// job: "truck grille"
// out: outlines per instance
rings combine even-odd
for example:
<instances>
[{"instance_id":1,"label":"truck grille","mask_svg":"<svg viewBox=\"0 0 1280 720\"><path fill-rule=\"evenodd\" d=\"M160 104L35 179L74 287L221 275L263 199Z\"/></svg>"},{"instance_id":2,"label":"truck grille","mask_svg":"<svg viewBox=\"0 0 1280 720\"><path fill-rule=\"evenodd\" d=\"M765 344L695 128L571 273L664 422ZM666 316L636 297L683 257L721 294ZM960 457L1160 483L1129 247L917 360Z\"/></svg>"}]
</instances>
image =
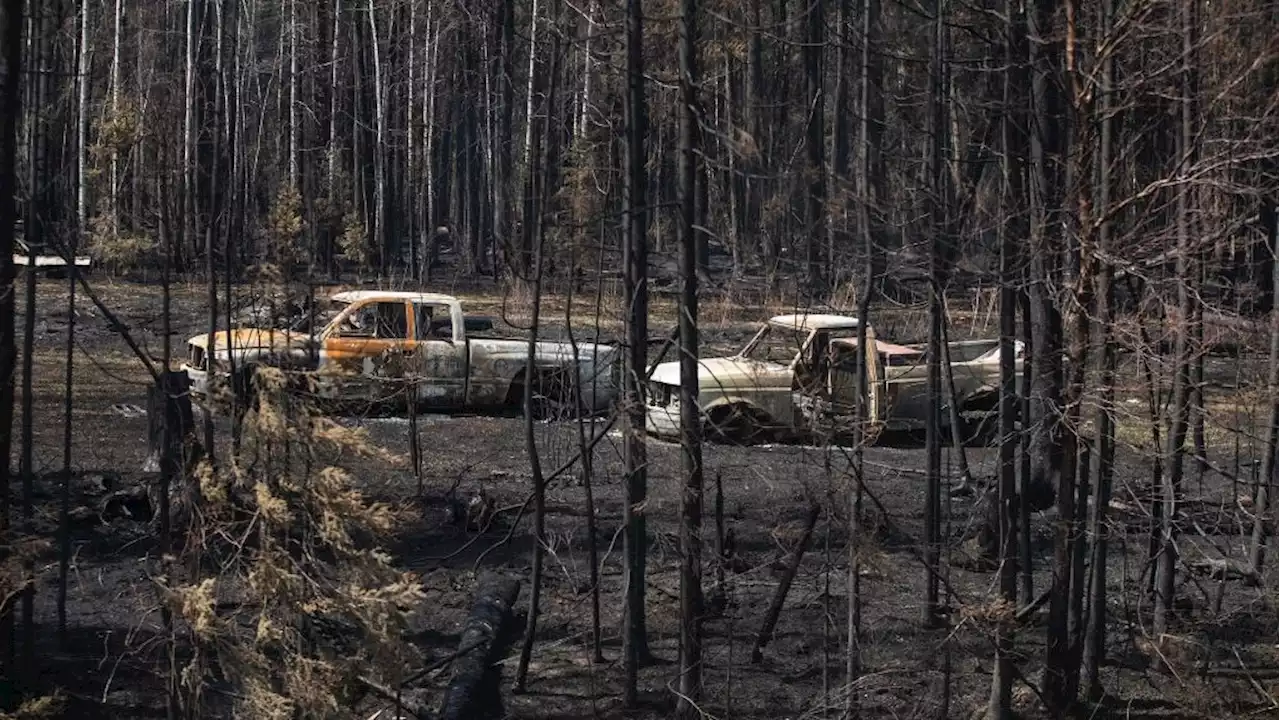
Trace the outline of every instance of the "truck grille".
<instances>
[{"instance_id":1,"label":"truck grille","mask_svg":"<svg viewBox=\"0 0 1280 720\"><path fill-rule=\"evenodd\" d=\"M659 407L666 407L670 404L672 397L672 387L663 383L651 382L649 386L649 404Z\"/></svg>"}]
</instances>

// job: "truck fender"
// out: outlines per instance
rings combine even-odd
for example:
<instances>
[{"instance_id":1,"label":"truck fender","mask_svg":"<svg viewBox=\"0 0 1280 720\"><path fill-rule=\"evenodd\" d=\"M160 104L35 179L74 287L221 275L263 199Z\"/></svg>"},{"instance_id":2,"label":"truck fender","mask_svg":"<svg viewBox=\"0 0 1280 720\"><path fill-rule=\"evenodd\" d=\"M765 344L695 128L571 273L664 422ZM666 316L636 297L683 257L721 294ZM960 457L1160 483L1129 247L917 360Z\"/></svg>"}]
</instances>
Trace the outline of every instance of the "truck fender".
<instances>
[{"instance_id":1,"label":"truck fender","mask_svg":"<svg viewBox=\"0 0 1280 720\"><path fill-rule=\"evenodd\" d=\"M518 371L509 384L504 403L505 407L523 407L525 387L532 377L534 400L535 407L530 410L536 418L544 418L555 415L562 415L568 407L571 411L573 402L572 374L567 372L565 368L557 366L534 367L533 372L529 372L527 366Z\"/></svg>"},{"instance_id":2,"label":"truck fender","mask_svg":"<svg viewBox=\"0 0 1280 720\"><path fill-rule=\"evenodd\" d=\"M772 434L773 419L767 411L752 402L739 398L719 398L702 409L705 435L725 441L747 443L764 439Z\"/></svg>"},{"instance_id":3,"label":"truck fender","mask_svg":"<svg viewBox=\"0 0 1280 720\"><path fill-rule=\"evenodd\" d=\"M983 386L976 389L963 399L959 408L961 412L984 411L994 411L998 406L1000 394L998 389L990 386Z\"/></svg>"}]
</instances>

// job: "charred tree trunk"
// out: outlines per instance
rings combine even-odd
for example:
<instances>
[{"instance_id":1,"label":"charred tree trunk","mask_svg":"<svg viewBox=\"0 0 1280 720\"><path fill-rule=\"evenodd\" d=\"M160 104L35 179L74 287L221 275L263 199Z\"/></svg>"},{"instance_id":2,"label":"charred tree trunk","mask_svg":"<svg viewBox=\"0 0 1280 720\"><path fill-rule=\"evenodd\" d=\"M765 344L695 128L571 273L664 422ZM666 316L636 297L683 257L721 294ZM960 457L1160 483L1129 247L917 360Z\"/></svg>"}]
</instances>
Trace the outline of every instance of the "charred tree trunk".
<instances>
[{"instance_id":1,"label":"charred tree trunk","mask_svg":"<svg viewBox=\"0 0 1280 720\"><path fill-rule=\"evenodd\" d=\"M748 42L748 96L746 112L750 115L747 123L756 151L745 161L746 169L752 175L747 179L746 206L745 210L746 226L758 234L757 243L752 244L767 267L775 252L773 242L766 231L761 237L761 204L763 200L763 171L767 164L767 147L764 136L766 91L764 77L763 24L761 8L762 0L750 0L750 38Z\"/></svg>"},{"instance_id":2,"label":"charred tree trunk","mask_svg":"<svg viewBox=\"0 0 1280 720\"><path fill-rule=\"evenodd\" d=\"M515 97L514 93L515 15L513 2L500 3L499 15L500 31L499 45L498 110L496 149L497 174L494 180L495 189L493 213L495 244L509 261L513 258L522 256L515 253L515 246L513 238L511 198L512 193L514 148L512 140ZM496 276L498 259L495 252L494 271ZM516 269L517 276L522 271L516 268L508 268L508 272Z\"/></svg>"},{"instance_id":3,"label":"charred tree trunk","mask_svg":"<svg viewBox=\"0 0 1280 720\"><path fill-rule=\"evenodd\" d=\"M1094 246L1092 114L1093 94L1092 79L1082 64L1083 27L1078 0L1070 0L1066 6L1066 37L1065 62L1071 90L1071 136L1064 216L1071 235L1068 251L1068 265L1073 295L1066 308L1070 338L1064 402L1064 479L1069 468L1071 475L1071 518L1067 573L1070 580L1070 595L1068 609L1068 652L1064 653L1065 697L1074 702L1079 693L1080 671L1084 639L1085 558L1087 551L1084 540L1085 516L1088 504L1090 449L1082 428L1084 417L1082 409L1088 370L1091 323L1089 308L1094 306L1093 282L1096 277L1097 250Z\"/></svg>"},{"instance_id":4,"label":"charred tree trunk","mask_svg":"<svg viewBox=\"0 0 1280 720\"><path fill-rule=\"evenodd\" d=\"M779 581L752 650L751 661L754 665L763 661L763 649L771 639L791 585L794 580L800 564L811 540L812 534L821 511L821 506L814 504L810 507L801 535L789 556L782 576Z\"/></svg>"},{"instance_id":5,"label":"charred tree trunk","mask_svg":"<svg viewBox=\"0 0 1280 720\"><path fill-rule=\"evenodd\" d=\"M15 247L15 228L18 217L15 198L17 190L17 138L19 121L23 109L19 91L23 69L23 0L5 0L0 6L0 137L0 454L5 460L0 466L0 488L12 487L10 463L11 454L16 354L14 325L15 299L13 251ZM6 675L13 676L14 670L12 605L7 601L0 601L0 658ZM0 493L0 560L7 559L11 540L10 509L10 492Z\"/></svg>"},{"instance_id":6,"label":"charred tree trunk","mask_svg":"<svg viewBox=\"0 0 1280 720\"><path fill-rule=\"evenodd\" d=\"M1018 489L1018 541L1019 595L1020 601L1023 605L1033 602L1034 596L1030 490L1033 484L1033 466L1031 454L1031 439L1029 430L1033 420L1031 391L1034 371L1033 357L1034 335L1030 296L1025 286L1017 292L1023 344L1022 388L1019 397L1019 417L1022 428L1019 444ZM1026 270L1026 263L1022 261L1023 271L1018 276L1024 280L1030 274ZM1026 258L1026 253L1020 253L1020 261ZM1022 197L1019 193L1013 197ZM1015 181L1018 173L1014 173Z\"/></svg>"},{"instance_id":7,"label":"charred tree trunk","mask_svg":"<svg viewBox=\"0 0 1280 720\"><path fill-rule=\"evenodd\" d=\"M879 19L879 0L863 0L860 31L859 82L857 97L857 128L853 175L854 194L856 205L856 232L862 244L862 276L859 282L857 345L858 349L855 372L853 459L854 489L849 495L846 637L846 684L852 685L861 676L861 616L862 612L861 579L863 479L865 475L864 449L870 428L879 423L880 418L871 416L868 394L870 390L868 370L869 350L867 329L870 325L870 309L876 264L876 245L873 234L872 205L877 195L874 188L873 160L876 156L872 142L873 89L878 82L878 59L873 52L871 39ZM858 693L849 692L846 699L845 714L852 718L857 710Z\"/></svg>"},{"instance_id":8,"label":"charred tree trunk","mask_svg":"<svg viewBox=\"0 0 1280 720\"><path fill-rule=\"evenodd\" d=\"M532 312L526 362L526 368L535 368L541 306L548 202L550 197L554 167L558 160L556 149L558 142L556 104L561 47L559 34L552 34L550 61L545 70L549 80L540 132L538 167L530 169L528 188L534 210L529 216L526 231L533 233ZM525 440L534 486L534 542L529 612L515 679L515 692L525 692L528 668L536 633L542 578L542 570L545 541L546 491L534 429L535 425L534 408L535 377L531 372L525 377L523 405L525 410L524 427ZM560 4L557 0L553 18L560 19Z\"/></svg>"},{"instance_id":9,"label":"charred tree trunk","mask_svg":"<svg viewBox=\"0 0 1280 720\"><path fill-rule=\"evenodd\" d=\"M947 172L944 147L947 131L944 119L945 23L943 0L935 0L934 7L935 16L929 69L930 81L929 106L930 151L929 160L929 196L932 242L929 258L929 316L928 347L926 355L927 373L927 391L930 401L925 430L927 483L924 509L926 590L922 613L922 624L928 628L936 627L940 620L939 577L941 549L941 458L942 430L941 426L942 372L941 364L944 351L942 336L942 288L944 277L943 257L945 250L942 237L948 229L944 201Z\"/></svg>"},{"instance_id":10,"label":"charred tree trunk","mask_svg":"<svg viewBox=\"0 0 1280 720\"><path fill-rule=\"evenodd\" d=\"M1054 551L1045 652L1045 679L1046 703L1054 712L1063 712L1065 683L1061 669L1067 665L1070 576L1070 530L1074 509L1075 471L1068 472L1062 446L1062 322L1056 297L1060 283L1060 250L1055 223L1059 215L1050 202L1061 199L1053 160L1061 151L1063 129L1059 116L1053 52L1044 39L1051 34L1056 4L1050 0L1038 0L1027 8L1027 40L1031 79L1030 183L1027 191L1031 211L1030 272L1030 294L1034 335L1032 399L1033 413L1029 419L1033 473L1024 493L1035 492L1035 486L1056 485L1056 497L1060 512L1054 530Z\"/></svg>"},{"instance_id":11,"label":"charred tree trunk","mask_svg":"<svg viewBox=\"0 0 1280 720\"><path fill-rule=\"evenodd\" d=\"M67 331L64 359L65 364L63 436L63 486L61 490L59 518L59 565L57 607L57 629L59 645L65 650L67 646L67 591L72 552L70 518L72 464L73 382L76 316L76 272L68 272ZM82 3L78 15L77 73L76 172L76 220L66 252L68 262L72 263L78 249L80 238L86 236L88 224L87 183L87 144L89 117L89 32L88 3Z\"/></svg>"},{"instance_id":12,"label":"charred tree trunk","mask_svg":"<svg viewBox=\"0 0 1280 720\"><path fill-rule=\"evenodd\" d=\"M624 509L626 573L626 598L623 638L624 672L623 705L631 709L637 706L637 672L640 665L649 660L645 616L646 525L644 505L647 495L647 465L645 437L646 357L648 326L648 213L646 165L647 157L647 116L644 80L642 11L640 0L626 0L626 62L625 183L624 220L626 255L624 298L629 305L626 325L628 348L623 406L626 413L624 428L624 462L627 477Z\"/></svg>"},{"instance_id":13,"label":"charred tree trunk","mask_svg":"<svg viewBox=\"0 0 1280 720\"><path fill-rule=\"evenodd\" d=\"M805 271L809 296L806 300L812 300L814 293L824 290L829 279L822 270L823 261L822 252L827 247L827 194L825 160L825 94L822 61L825 48L825 0L813 0L806 9L805 44L802 51L805 71L807 130L805 140L808 161L807 174L807 201L805 207Z\"/></svg>"},{"instance_id":14,"label":"charred tree trunk","mask_svg":"<svg viewBox=\"0 0 1280 720\"><path fill-rule=\"evenodd\" d=\"M1088 445L1082 429L1081 402L1084 396L1090 337L1089 309L1093 306L1094 257L1090 186L1090 97L1092 93L1079 51L1082 30L1077 0L1065 2L1065 33L1064 68L1070 96L1069 114L1070 144L1065 153L1064 199L1062 216L1065 233L1065 276L1070 294L1063 299L1064 330L1067 334L1062 411L1062 449L1057 502L1058 512L1055 529L1053 578L1055 598L1059 592L1066 593L1066 603L1051 601L1045 690L1050 706L1062 712L1077 698L1080 673L1080 655L1084 624L1083 617L1085 549L1082 530L1088 483ZM1065 609L1064 619L1054 612Z\"/></svg>"},{"instance_id":15,"label":"charred tree trunk","mask_svg":"<svg viewBox=\"0 0 1280 720\"><path fill-rule=\"evenodd\" d=\"M1007 112L1000 122L1001 169L1000 216L1005 219L999 226L1000 262L1000 359L998 515L999 585L1001 599L1014 607L1018 602L1016 537L1023 503L1017 491L1016 454L1020 442L1015 425L1019 408L1015 356L1018 272L1015 266L1017 255L1017 237L1008 204L1015 199L1011 152L1013 148L1013 123ZM994 675L987 716L991 720L1009 720L1013 717L1012 700L1014 669L1011 656L1013 641L1012 632L1004 631L997 635ZM1011 109L1014 33L1006 27L1006 60L1009 64L1003 79L1003 106ZM1012 13L1013 2L1006 2L1006 12Z\"/></svg>"},{"instance_id":16,"label":"charred tree trunk","mask_svg":"<svg viewBox=\"0 0 1280 720\"><path fill-rule=\"evenodd\" d=\"M1271 410L1262 479L1255 493L1254 517L1250 540L1249 565L1254 578L1261 579L1268 535L1269 514L1274 512L1273 504L1275 499L1272 489L1272 479L1277 477L1278 466L1278 444L1280 440L1280 400L1277 396L1280 386L1272 386L1271 391ZM1269 367L1276 368L1280 363L1280 331L1273 320ZM1272 276L1276 286L1276 295L1280 297L1280 272ZM1274 247L1280 248L1280 241Z\"/></svg>"},{"instance_id":17,"label":"charred tree trunk","mask_svg":"<svg viewBox=\"0 0 1280 720\"><path fill-rule=\"evenodd\" d=\"M1195 296L1191 284L1192 250L1191 183L1184 179L1176 188L1176 221L1177 243L1176 263L1178 310L1178 322L1175 332L1175 369L1171 393L1169 427L1166 455L1167 472L1163 479L1160 548L1156 572L1156 598L1153 630L1157 635L1169 632L1177 562L1177 506L1181 492L1189 409L1192 391L1190 381L1193 348L1189 344L1194 331L1189 325L1193 321ZM1184 0L1179 5L1182 41L1181 97L1176 147L1179 164L1193 161L1195 140L1193 124L1194 102L1193 60L1196 44L1193 2Z\"/></svg>"},{"instance_id":18,"label":"charred tree trunk","mask_svg":"<svg viewBox=\"0 0 1280 720\"><path fill-rule=\"evenodd\" d=\"M53 43L49 36L53 21L49 16L52 8L41 6L33 9L31 24L33 35L29 44L31 73L28 88L29 129L28 186L30 195L24 227L30 258L46 251L47 223L53 220L54 200L50 191L52 183L48 149L48 116L35 110L44 106L50 94L50 77L52 70ZM37 297L36 271L29 264L24 275L25 285L22 360L21 457L23 533L34 537L34 508L32 502L34 466L34 411L33 360ZM34 566L29 553L23 556L22 621L20 667L17 676L33 681L29 673L34 672Z\"/></svg>"},{"instance_id":19,"label":"charred tree trunk","mask_svg":"<svg viewBox=\"0 0 1280 720\"><path fill-rule=\"evenodd\" d=\"M681 0L680 85L682 100L680 127L681 276L682 286L679 309L682 472L685 484L681 499L681 532L682 564L680 580L681 623L678 716L692 720L703 716L699 704L702 688L702 644L701 619L703 612L701 539L703 503L702 420L699 408L698 319L699 226L706 226L699 220L697 189L698 154L702 151L699 140L698 0Z\"/></svg>"},{"instance_id":20,"label":"charred tree trunk","mask_svg":"<svg viewBox=\"0 0 1280 720\"><path fill-rule=\"evenodd\" d=\"M177 270L181 270L186 241L193 239L195 235L197 207L197 127L197 100L196 66L199 49L198 18L200 13L198 0L187 0L186 14L185 45L184 110L180 197L182 204L181 220L170 230L178 232L178 238L168 248Z\"/></svg>"},{"instance_id":21,"label":"charred tree trunk","mask_svg":"<svg viewBox=\"0 0 1280 720\"><path fill-rule=\"evenodd\" d=\"M374 131L373 146L371 150L373 157L373 208L369 215L372 221L370 243L377 257L380 276L384 275L390 267L389 247L390 235L387 230L387 181L388 177L387 144L387 133L388 129L385 86L386 79L383 72L383 55L381 46L377 11L374 2L370 0L367 6L370 49L372 57L373 82L372 86Z\"/></svg>"},{"instance_id":22,"label":"charred tree trunk","mask_svg":"<svg viewBox=\"0 0 1280 720\"><path fill-rule=\"evenodd\" d=\"M1115 424L1112 416L1115 393L1116 353L1112 336L1112 269L1109 262L1104 259L1098 262L1095 281L1094 342L1100 354L1098 366L1098 405L1094 422L1097 439L1090 472L1094 485L1090 535L1092 539L1089 612L1083 648L1082 667L1086 699L1096 703L1104 697L1099 672L1105 659L1107 605L1106 591L1108 548L1107 509L1109 505L1114 468ZM1112 188L1110 168L1114 135L1114 120L1110 114L1115 73L1113 53L1109 52L1101 60L1102 69L1098 97L1099 141L1097 159L1097 213L1101 220L1098 225L1097 252L1100 258L1107 258L1110 251L1112 227L1109 212ZM1104 0L1101 4L1101 36L1105 42L1111 35L1114 22L1113 0Z\"/></svg>"},{"instance_id":23,"label":"charred tree trunk","mask_svg":"<svg viewBox=\"0 0 1280 720\"><path fill-rule=\"evenodd\" d=\"M501 700L497 664L501 657L501 642L505 629L510 625L512 610L519 593L519 584L517 580L490 573L479 578L473 607L464 625L458 649L459 658L454 661L451 674L438 715L441 720L470 720L474 718L501 717Z\"/></svg>"}]
</instances>

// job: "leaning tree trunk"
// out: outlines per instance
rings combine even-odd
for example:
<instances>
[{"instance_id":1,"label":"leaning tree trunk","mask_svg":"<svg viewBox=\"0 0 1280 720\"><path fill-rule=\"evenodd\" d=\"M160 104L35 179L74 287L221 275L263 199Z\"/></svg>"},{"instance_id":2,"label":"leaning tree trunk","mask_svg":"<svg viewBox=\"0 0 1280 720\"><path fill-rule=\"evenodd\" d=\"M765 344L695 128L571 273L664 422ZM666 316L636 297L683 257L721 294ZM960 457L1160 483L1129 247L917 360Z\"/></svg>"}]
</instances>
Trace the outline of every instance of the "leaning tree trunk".
<instances>
[{"instance_id":1,"label":"leaning tree trunk","mask_svg":"<svg viewBox=\"0 0 1280 720\"><path fill-rule=\"evenodd\" d=\"M502 716L498 664L501 657L501 640L503 632L510 623L514 605L519 593L519 584L517 580L490 573L480 577L471 613L464 624L457 653L459 657L453 662L451 676L446 688L438 716L441 720L467 720Z\"/></svg>"}]
</instances>

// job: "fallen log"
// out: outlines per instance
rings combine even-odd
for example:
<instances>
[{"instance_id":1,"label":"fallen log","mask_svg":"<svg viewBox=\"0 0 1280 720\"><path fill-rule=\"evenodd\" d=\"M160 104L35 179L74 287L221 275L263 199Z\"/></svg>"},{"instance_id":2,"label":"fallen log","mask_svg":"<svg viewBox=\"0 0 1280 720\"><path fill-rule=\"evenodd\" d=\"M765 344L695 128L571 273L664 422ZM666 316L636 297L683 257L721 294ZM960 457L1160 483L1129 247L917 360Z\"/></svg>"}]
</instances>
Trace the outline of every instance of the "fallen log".
<instances>
[{"instance_id":1,"label":"fallen log","mask_svg":"<svg viewBox=\"0 0 1280 720\"><path fill-rule=\"evenodd\" d=\"M789 556L783 573L754 644L751 656L751 664L760 664L763 660L763 649L771 639L791 585L794 579L809 543L820 512L820 506L811 505L801 536Z\"/></svg>"},{"instance_id":2,"label":"fallen log","mask_svg":"<svg viewBox=\"0 0 1280 720\"><path fill-rule=\"evenodd\" d=\"M1207 558L1187 562L1187 567L1195 573L1205 575L1216 580L1242 580L1250 585L1257 582L1257 573L1245 564L1222 558Z\"/></svg>"},{"instance_id":3,"label":"fallen log","mask_svg":"<svg viewBox=\"0 0 1280 720\"><path fill-rule=\"evenodd\" d=\"M486 573L479 580L472 610L466 621L459 644L458 656L454 663L438 716L442 720L477 720L503 717L500 685L500 672L494 664L500 659L503 631L512 620L512 610L519 593L519 580L494 573Z\"/></svg>"}]
</instances>

